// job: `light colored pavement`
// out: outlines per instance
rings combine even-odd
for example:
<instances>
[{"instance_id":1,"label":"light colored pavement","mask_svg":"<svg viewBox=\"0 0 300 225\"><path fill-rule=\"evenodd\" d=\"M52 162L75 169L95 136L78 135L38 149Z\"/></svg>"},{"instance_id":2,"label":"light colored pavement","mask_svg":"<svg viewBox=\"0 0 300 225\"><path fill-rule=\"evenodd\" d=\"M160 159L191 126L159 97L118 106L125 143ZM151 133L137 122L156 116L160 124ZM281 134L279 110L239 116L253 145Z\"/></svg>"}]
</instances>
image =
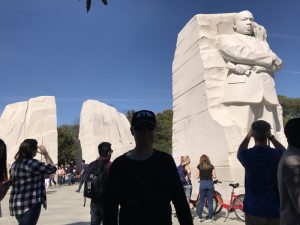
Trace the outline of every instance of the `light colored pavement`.
<instances>
[{"instance_id":1,"label":"light colored pavement","mask_svg":"<svg viewBox=\"0 0 300 225\"><path fill-rule=\"evenodd\" d=\"M47 210L42 209L38 225L88 225L90 220L89 207L89 199L87 199L86 205L87 206L83 207L84 199L82 193L75 192L78 186L73 184L72 186L54 187L50 187L47 191L48 206ZM14 217L10 217L8 209L8 202L9 192L1 203L3 216L0 220L0 225L17 225L17 222ZM240 225L245 224L237 219L234 213L230 214L226 222L224 221L226 214L224 210L213 218L216 220L214 224L219 225ZM173 220L173 225L179 225L176 217L174 215ZM194 225L201 225L196 216L194 220ZM193 212L195 216L197 213ZM207 222L202 224L208 224Z\"/></svg>"}]
</instances>

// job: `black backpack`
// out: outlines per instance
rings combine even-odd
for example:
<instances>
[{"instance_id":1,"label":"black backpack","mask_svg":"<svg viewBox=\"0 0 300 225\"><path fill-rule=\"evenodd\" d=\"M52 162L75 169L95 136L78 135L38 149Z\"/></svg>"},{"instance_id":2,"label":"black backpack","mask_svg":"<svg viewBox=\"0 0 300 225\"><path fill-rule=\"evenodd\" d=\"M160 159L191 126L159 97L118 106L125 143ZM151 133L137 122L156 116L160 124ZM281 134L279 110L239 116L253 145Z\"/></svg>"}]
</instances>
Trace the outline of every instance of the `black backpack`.
<instances>
[{"instance_id":1,"label":"black backpack","mask_svg":"<svg viewBox=\"0 0 300 225\"><path fill-rule=\"evenodd\" d=\"M103 201L107 185L108 177L108 168L107 166L109 161L107 160L96 160L88 165L86 173L86 176L84 186L84 197L91 198L91 199L97 201L95 202Z\"/></svg>"}]
</instances>

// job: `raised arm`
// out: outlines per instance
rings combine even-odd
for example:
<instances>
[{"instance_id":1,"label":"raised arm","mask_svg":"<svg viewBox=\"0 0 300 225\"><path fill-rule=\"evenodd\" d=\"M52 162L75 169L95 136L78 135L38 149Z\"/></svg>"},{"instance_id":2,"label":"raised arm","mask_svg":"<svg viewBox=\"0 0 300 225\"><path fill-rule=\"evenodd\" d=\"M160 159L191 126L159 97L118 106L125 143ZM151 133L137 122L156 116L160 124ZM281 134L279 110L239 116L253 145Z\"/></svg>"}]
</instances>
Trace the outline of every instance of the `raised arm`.
<instances>
[{"instance_id":1,"label":"raised arm","mask_svg":"<svg viewBox=\"0 0 300 225\"><path fill-rule=\"evenodd\" d=\"M48 152L45 146L41 145L39 146L38 147L39 151L38 152L44 156L47 164L49 164L54 165L54 164L49 154L48 153Z\"/></svg>"},{"instance_id":2,"label":"raised arm","mask_svg":"<svg viewBox=\"0 0 300 225\"><path fill-rule=\"evenodd\" d=\"M247 149L251 138L252 136L252 130L250 129L246 136L240 145L238 149L238 156L240 152L242 149Z\"/></svg>"},{"instance_id":3,"label":"raised arm","mask_svg":"<svg viewBox=\"0 0 300 225\"><path fill-rule=\"evenodd\" d=\"M33 160L32 163L29 164L29 167L32 169L33 173L40 173L47 174L51 174L55 173L57 168L55 166L53 162L46 149L46 147L41 145L42 146L38 146L39 151L38 152L44 156L46 161L47 165L42 162L41 162L37 160Z\"/></svg>"},{"instance_id":4,"label":"raised arm","mask_svg":"<svg viewBox=\"0 0 300 225\"><path fill-rule=\"evenodd\" d=\"M255 65L266 67L269 68L272 66L273 58L272 54L269 52L265 52L257 51L254 49L249 48L246 44L242 42L239 38L234 35L221 35L217 40L217 45L221 54L227 61L236 63L237 64L244 64L256 66Z\"/></svg>"},{"instance_id":5,"label":"raised arm","mask_svg":"<svg viewBox=\"0 0 300 225\"><path fill-rule=\"evenodd\" d=\"M269 139L273 145L276 149L282 149L286 150L286 148L276 139L274 135L271 135L269 138Z\"/></svg>"}]
</instances>

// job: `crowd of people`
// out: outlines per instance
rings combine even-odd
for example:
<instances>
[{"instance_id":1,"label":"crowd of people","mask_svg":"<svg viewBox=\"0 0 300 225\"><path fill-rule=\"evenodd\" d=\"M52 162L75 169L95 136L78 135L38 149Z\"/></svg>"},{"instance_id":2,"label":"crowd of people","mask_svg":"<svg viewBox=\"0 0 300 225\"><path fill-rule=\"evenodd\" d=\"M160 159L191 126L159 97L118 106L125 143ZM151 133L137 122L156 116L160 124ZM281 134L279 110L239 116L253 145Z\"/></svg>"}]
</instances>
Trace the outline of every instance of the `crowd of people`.
<instances>
[{"instance_id":1,"label":"crowd of people","mask_svg":"<svg viewBox=\"0 0 300 225\"><path fill-rule=\"evenodd\" d=\"M172 225L172 214L171 201L175 208L178 220L181 225L193 225L193 220L189 205L192 189L190 161L190 156L182 156L177 167L171 155L157 150L153 148L156 125L155 113L147 110L143 110L134 113L131 122L131 132L134 137L136 144L135 148L118 157L112 162L110 161L113 151L109 142L101 142L98 147L99 157L93 162L87 165L83 159L82 164L82 169L80 173L76 171L76 167L69 165L66 168L62 165L56 168L44 145L39 145L35 139L26 139L21 144L8 174L6 166L6 144L0 139L0 167L1 201L7 186L11 185L11 191L9 201L10 214L15 217L20 225L35 225L38 220L42 206L46 209L47 204L46 195L47 182L55 181L53 174L57 174L57 182L60 187L64 184L71 185L78 179L79 184L77 192L79 192L84 184L84 196L91 199L90 210L92 225L119 225ZM284 130L288 143L288 150L271 134L271 126L266 121L260 120L254 122L249 132L239 146L237 158L245 169L245 197L244 201L245 225L300 225L300 117L288 121ZM196 176L199 181L199 189L200 195L198 213L200 222L213 222L213 192L214 188L213 179L217 179L215 168L207 155L201 155L197 168ZM207 199L208 205L208 218L202 217L203 208ZM37 153L44 156L46 163L34 159ZM254 147L247 147L252 137L255 143Z\"/></svg>"}]
</instances>

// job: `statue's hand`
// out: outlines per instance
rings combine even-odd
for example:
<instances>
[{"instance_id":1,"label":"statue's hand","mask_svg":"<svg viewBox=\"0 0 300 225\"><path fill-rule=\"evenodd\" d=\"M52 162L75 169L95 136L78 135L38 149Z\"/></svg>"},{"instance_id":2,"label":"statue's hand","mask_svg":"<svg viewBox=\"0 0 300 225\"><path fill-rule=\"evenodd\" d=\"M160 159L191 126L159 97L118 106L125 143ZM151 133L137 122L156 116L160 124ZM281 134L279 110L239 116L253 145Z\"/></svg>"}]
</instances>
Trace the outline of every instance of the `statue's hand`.
<instances>
[{"instance_id":1,"label":"statue's hand","mask_svg":"<svg viewBox=\"0 0 300 225\"><path fill-rule=\"evenodd\" d=\"M282 64L282 60L274 53L273 52L272 59L272 68L274 65L276 69L279 70L281 68Z\"/></svg>"},{"instance_id":2,"label":"statue's hand","mask_svg":"<svg viewBox=\"0 0 300 225\"><path fill-rule=\"evenodd\" d=\"M235 68L235 73L241 75L246 75L244 74L249 75L250 75L252 67L247 65L239 64L237 64Z\"/></svg>"},{"instance_id":3,"label":"statue's hand","mask_svg":"<svg viewBox=\"0 0 300 225\"><path fill-rule=\"evenodd\" d=\"M258 66L254 66L253 70L257 73L264 72L269 72L269 71L266 67Z\"/></svg>"}]
</instances>

